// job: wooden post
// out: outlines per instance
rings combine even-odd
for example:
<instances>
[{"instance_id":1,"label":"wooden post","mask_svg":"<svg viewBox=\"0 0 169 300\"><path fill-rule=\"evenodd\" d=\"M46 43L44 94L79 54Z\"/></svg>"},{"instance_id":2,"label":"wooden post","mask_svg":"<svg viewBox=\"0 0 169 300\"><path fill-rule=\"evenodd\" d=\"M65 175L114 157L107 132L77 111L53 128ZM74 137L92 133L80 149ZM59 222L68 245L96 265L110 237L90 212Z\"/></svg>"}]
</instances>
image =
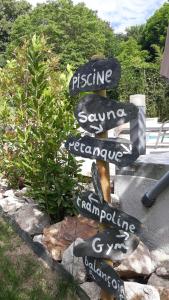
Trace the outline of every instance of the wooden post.
<instances>
[{"instance_id":1,"label":"wooden post","mask_svg":"<svg viewBox=\"0 0 169 300\"><path fill-rule=\"evenodd\" d=\"M137 95L131 95L130 98L130 103L131 103L135 104L138 108L139 109L138 114L138 118L136 119L131 120L130 125L130 139L134 146L138 149L139 153L139 155L144 155L146 152L146 112L145 95L139 94L135 94Z\"/></svg>"},{"instance_id":2,"label":"wooden post","mask_svg":"<svg viewBox=\"0 0 169 300\"><path fill-rule=\"evenodd\" d=\"M98 168L99 176L100 174L101 185L103 193L104 199L107 202L111 202L111 197L110 178L109 165L107 162L99 160L96 161L96 163ZM101 293L101 300L111 300L116 299L111 295L106 292L107 291L102 290ZM101 133L94 136L97 138L102 139L108 138L108 132L103 132L105 133ZM95 91L94 93L100 96L102 96L106 97L106 90L98 90L100 91ZM105 58L105 56L101 55L95 55L90 59L95 60L100 60ZM99 231L103 231L103 230L105 227L103 224L99 225ZM113 262L109 260L107 261L106 261L109 265L113 266Z\"/></svg>"}]
</instances>

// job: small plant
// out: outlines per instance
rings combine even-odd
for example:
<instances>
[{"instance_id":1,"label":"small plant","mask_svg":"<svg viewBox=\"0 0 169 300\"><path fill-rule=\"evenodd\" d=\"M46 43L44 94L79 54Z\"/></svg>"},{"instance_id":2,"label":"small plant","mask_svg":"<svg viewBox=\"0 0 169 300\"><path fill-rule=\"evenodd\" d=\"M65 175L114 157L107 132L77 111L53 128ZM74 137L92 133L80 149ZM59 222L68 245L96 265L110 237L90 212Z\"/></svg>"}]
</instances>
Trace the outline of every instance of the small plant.
<instances>
[{"instance_id":1,"label":"small plant","mask_svg":"<svg viewBox=\"0 0 169 300\"><path fill-rule=\"evenodd\" d=\"M17 50L15 60L10 61L7 65L0 73L0 85L2 102L3 104L0 110L1 122L1 130L0 169L8 178L11 185L18 188L24 185L29 186L30 195L39 203L40 207L46 211L53 219L58 220L62 219L66 215L75 213L72 202L73 198L78 191L80 178L78 174L80 165L77 161L64 150L64 142L69 134L76 132L72 110L72 106L66 95L66 77L58 71L58 59L47 46L45 39L34 36L31 41L26 42L22 48Z\"/></svg>"}]
</instances>

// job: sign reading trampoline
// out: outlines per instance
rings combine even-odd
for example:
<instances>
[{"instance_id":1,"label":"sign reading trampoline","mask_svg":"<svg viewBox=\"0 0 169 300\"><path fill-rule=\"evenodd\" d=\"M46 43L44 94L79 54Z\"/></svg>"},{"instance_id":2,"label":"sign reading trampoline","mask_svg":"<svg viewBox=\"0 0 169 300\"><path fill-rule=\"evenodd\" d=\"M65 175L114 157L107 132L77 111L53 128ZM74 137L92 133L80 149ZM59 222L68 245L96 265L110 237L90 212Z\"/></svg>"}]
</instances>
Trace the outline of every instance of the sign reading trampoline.
<instances>
[{"instance_id":1,"label":"sign reading trampoline","mask_svg":"<svg viewBox=\"0 0 169 300\"><path fill-rule=\"evenodd\" d=\"M79 195L76 200L76 205L80 213L84 216L100 222L101 223L116 227L124 231L135 234L139 234L141 230L141 222L135 218L116 208L112 208L110 205L105 202L101 203L99 197L91 191L87 191L87 192L82 193L80 197Z\"/></svg>"}]
</instances>

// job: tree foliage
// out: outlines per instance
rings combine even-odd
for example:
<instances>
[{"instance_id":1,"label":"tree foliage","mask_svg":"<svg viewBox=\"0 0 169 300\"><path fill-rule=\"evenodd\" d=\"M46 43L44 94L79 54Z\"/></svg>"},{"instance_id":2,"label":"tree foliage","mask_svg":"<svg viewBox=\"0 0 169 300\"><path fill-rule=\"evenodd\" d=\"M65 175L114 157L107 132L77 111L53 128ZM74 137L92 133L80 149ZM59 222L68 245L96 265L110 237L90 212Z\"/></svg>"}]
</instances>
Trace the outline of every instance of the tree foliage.
<instances>
[{"instance_id":1,"label":"tree foliage","mask_svg":"<svg viewBox=\"0 0 169 300\"><path fill-rule=\"evenodd\" d=\"M10 54L15 48L15 47L22 43L25 38L30 36L35 33L39 34L43 33L47 38L48 44L52 46L55 53L59 54L61 64L65 67L69 63L76 66L83 63L93 55L100 53L104 54L107 56L112 56L115 50L115 37L111 28L106 22L98 18L96 12L89 9L82 3L76 5L75 6L71 0L57 0L44 4L40 4L28 15L19 17L14 24L11 36L11 43L9 49Z\"/></svg>"},{"instance_id":2,"label":"tree foliage","mask_svg":"<svg viewBox=\"0 0 169 300\"><path fill-rule=\"evenodd\" d=\"M2 66L4 58L4 53L9 42L10 38L11 29L17 17L25 14L29 12L31 8L31 6L27 1L23 0L19 1L15 0L0 0L0 62Z\"/></svg>"},{"instance_id":3,"label":"tree foliage","mask_svg":"<svg viewBox=\"0 0 169 300\"><path fill-rule=\"evenodd\" d=\"M129 37L127 41L122 41L120 44L119 49L119 53L117 56L118 60L122 63L120 64L127 66L140 68L146 65L146 59L148 55L148 51L144 50L141 50L141 46L138 43L133 37Z\"/></svg>"},{"instance_id":4,"label":"tree foliage","mask_svg":"<svg viewBox=\"0 0 169 300\"><path fill-rule=\"evenodd\" d=\"M168 83L160 77L160 66L162 58L163 48L165 42L169 16L169 4L166 3L150 17L145 25L137 26L133 26L127 29L127 35L119 40L119 53L118 58L122 67L122 71L121 80L118 88L116 94L119 100L128 101L130 94L139 94L141 93L146 95L147 112L147 116L151 117L158 116L160 120L169 119L169 90Z\"/></svg>"},{"instance_id":5,"label":"tree foliage","mask_svg":"<svg viewBox=\"0 0 169 300\"><path fill-rule=\"evenodd\" d=\"M160 49L164 49L165 41L167 33L167 28L169 24L169 3L164 3L164 4L160 9L155 12L153 16L148 19L146 23L143 31L143 35L141 41L142 47L150 52L151 56L150 55L151 60L154 60L155 56L155 52L153 46L154 45L156 45L160 47Z\"/></svg>"},{"instance_id":6,"label":"tree foliage","mask_svg":"<svg viewBox=\"0 0 169 300\"><path fill-rule=\"evenodd\" d=\"M131 37L126 41L122 41L120 44L120 50L118 58L121 64L121 79L115 95L120 100L128 102L130 95L135 94L145 94L146 96L147 116L152 117L158 116L161 120L166 119L169 114L168 105L169 101L168 94L168 86L166 82L161 77L160 79L159 69L160 53L155 63L148 63L147 60L148 55L148 51L141 50L141 45L138 44L136 40Z\"/></svg>"},{"instance_id":7,"label":"tree foliage","mask_svg":"<svg viewBox=\"0 0 169 300\"><path fill-rule=\"evenodd\" d=\"M140 44L142 38L145 25L143 24L141 25L136 25L126 28L126 34L127 38L133 37L131 38L133 38Z\"/></svg>"}]
</instances>

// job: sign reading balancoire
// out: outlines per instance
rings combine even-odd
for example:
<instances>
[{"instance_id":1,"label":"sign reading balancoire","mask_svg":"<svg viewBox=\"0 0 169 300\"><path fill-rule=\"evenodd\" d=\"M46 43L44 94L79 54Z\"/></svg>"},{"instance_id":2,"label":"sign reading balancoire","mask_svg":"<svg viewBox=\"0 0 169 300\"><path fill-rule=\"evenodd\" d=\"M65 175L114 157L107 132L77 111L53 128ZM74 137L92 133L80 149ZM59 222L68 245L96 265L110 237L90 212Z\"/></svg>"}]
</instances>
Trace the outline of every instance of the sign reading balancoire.
<instances>
[{"instance_id":1,"label":"sign reading balancoire","mask_svg":"<svg viewBox=\"0 0 169 300\"><path fill-rule=\"evenodd\" d=\"M115 58L110 58L112 59L92 60L78 68L76 72L74 74L70 82L69 87L70 95L76 95L78 92L83 91L93 91L103 89L108 89L118 84L120 78L121 72L120 64L118 62Z\"/></svg>"},{"instance_id":2,"label":"sign reading balancoire","mask_svg":"<svg viewBox=\"0 0 169 300\"><path fill-rule=\"evenodd\" d=\"M88 132L97 134L108 130L128 122L131 120L136 118L138 113L138 108L134 104L130 103L125 103L117 102L113 100L93 94L89 94L81 98L81 100L78 104L75 111L75 116L80 126Z\"/></svg>"},{"instance_id":3,"label":"sign reading balancoire","mask_svg":"<svg viewBox=\"0 0 169 300\"><path fill-rule=\"evenodd\" d=\"M115 295L117 300L126 300L124 286L124 284L117 273L113 270L114 269L102 260L91 257L85 256L83 260L87 272L90 276L100 287L108 292L113 295Z\"/></svg>"},{"instance_id":4,"label":"sign reading balancoire","mask_svg":"<svg viewBox=\"0 0 169 300\"><path fill-rule=\"evenodd\" d=\"M135 161L139 155L138 150L125 140L119 139L105 139L107 140L93 138L88 136L80 137L80 139L77 135L77 137L70 136L67 140L65 144L66 149L76 156L80 156L86 158L101 160L103 160L107 162L113 163L119 167L124 167L129 165Z\"/></svg>"}]
</instances>

